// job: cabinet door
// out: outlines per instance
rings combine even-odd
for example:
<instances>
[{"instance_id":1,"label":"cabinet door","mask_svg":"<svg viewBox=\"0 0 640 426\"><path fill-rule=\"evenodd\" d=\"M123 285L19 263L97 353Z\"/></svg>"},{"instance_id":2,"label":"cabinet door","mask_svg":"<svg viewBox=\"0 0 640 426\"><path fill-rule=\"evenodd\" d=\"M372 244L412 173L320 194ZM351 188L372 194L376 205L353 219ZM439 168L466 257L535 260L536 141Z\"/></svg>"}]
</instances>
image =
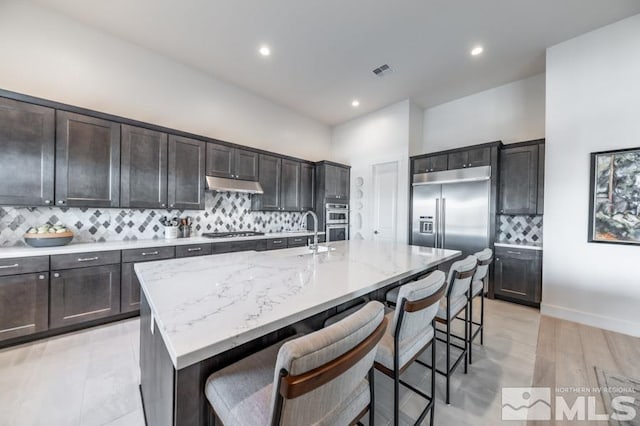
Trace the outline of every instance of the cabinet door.
<instances>
[{"instance_id":1,"label":"cabinet door","mask_svg":"<svg viewBox=\"0 0 640 426\"><path fill-rule=\"evenodd\" d=\"M314 202L314 184L315 180L314 173L315 169L314 166L303 162L300 167L300 206L302 211L313 210L315 205Z\"/></svg>"},{"instance_id":2,"label":"cabinet door","mask_svg":"<svg viewBox=\"0 0 640 426\"><path fill-rule=\"evenodd\" d=\"M339 190L339 174L338 167L326 164L324 166L325 194L326 198L337 198Z\"/></svg>"},{"instance_id":3,"label":"cabinet door","mask_svg":"<svg viewBox=\"0 0 640 426\"><path fill-rule=\"evenodd\" d=\"M120 309L121 313L137 311L140 309L140 284L137 276L134 270L134 263L122 263L121 280Z\"/></svg>"},{"instance_id":4,"label":"cabinet door","mask_svg":"<svg viewBox=\"0 0 640 426\"><path fill-rule=\"evenodd\" d=\"M429 171L429 158L427 157L425 158L421 158L413 160L413 174L416 174L425 173Z\"/></svg>"},{"instance_id":5,"label":"cabinet door","mask_svg":"<svg viewBox=\"0 0 640 426\"><path fill-rule=\"evenodd\" d=\"M491 164L491 148L476 148L468 151L468 158L467 167L471 167L486 166Z\"/></svg>"},{"instance_id":6,"label":"cabinet door","mask_svg":"<svg viewBox=\"0 0 640 426\"><path fill-rule=\"evenodd\" d=\"M341 199L348 200L350 191L350 170L347 168L338 167L338 191L337 196Z\"/></svg>"},{"instance_id":7,"label":"cabinet door","mask_svg":"<svg viewBox=\"0 0 640 426\"><path fill-rule=\"evenodd\" d=\"M537 202L537 215L544 215L544 183L545 161L545 144L540 144L538 154L538 186L537 191L538 195Z\"/></svg>"},{"instance_id":8,"label":"cabinet door","mask_svg":"<svg viewBox=\"0 0 640 426\"><path fill-rule=\"evenodd\" d=\"M259 154L255 152L241 149L236 149L235 160L235 176L237 179L254 181L258 181L259 158Z\"/></svg>"},{"instance_id":9,"label":"cabinet door","mask_svg":"<svg viewBox=\"0 0 640 426\"><path fill-rule=\"evenodd\" d=\"M459 151L448 154L448 169L450 170L457 169L466 168L468 164L468 151Z\"/></svg>"},{"instance_id":10,"label":"cabinet door","mask_svg":"<svg viewBox=\"0 0 640 426\"><path fill-rule=\"evenodd\" d=\"M50 311L50 327L55 328L99 319L111 316L120 312L120 264L76 269L54 271L51 280Z\"/></svg>"},{"instance_id":11,"label":"cabinet door","mask_svg":"<svg viewBox=\"0 0 640 426\"><path fill-rule=\"evenodd\" d=\"M538 183L537 179L538 171L538 145L530 145L522 147L504 149L501 154L500 193L500 214L537 214Z\"/></svg>"},{"instance_id":12,"label":"cabinet door","mask_svg":"<svg viewBox=\"0 0 640 426\"><path fill-rule=\"evenodd\" d=\"M118 207L120 199L119 193L120 185L120 124L87 116L61 111L57 111L56 173L56 205L61 206L98 207Z\"/></svg>"},{"instance_id":13,"label":"cabinet door","mask_svg":"<svg viewBox=\"0 0 640 426\"><path fill-rule=\"evenodd\" d=\"M442 155L439 155L428 157L428 171L433 172L447 170L448 166L448 157L447 153Z\"/></svg>"},{"instance_id":14,"label":"cabinet door","mask_svg":"<svg viewBox=\"0 0 640 426\"><path fill-rule=\"evenodd\" d=\"M300 211L300 162L283 159L281 167L281 209L287 211Z\"/></svg>"},{"instance_id":15,"label":"cabinet door","mask_svg":"<svg viewBox=\"0 0 640 426\"><path fill-rule=\"evenodd\" d=\"M167 134L122 124L121 157L121 207L152 208L167 208L167 156L168 138Z\"/></svg>"},{"instance_id":16,"label":"cabinet door","mask_svg":"<svg viewBox=\"0 0 640 426\"><path fill-rule=\"evenodd\" d=\"M0 98L0 162L0 204L9 205L24 205L28 206L51 205L54 199L55 113L52 109L3 98Z\"/></svg>"},{"instance_id":17,"label":"cabinet door","mask_svg":"<svg viewBox=\"0 0 640 426\"><path fill-rule=\"evenodd\" d=\"M281 170L282 160L276 157L265 155L260 155L259 160L259 181L263 189L264 193L260 195L256 195L252 197L252 209L267 211L281 209Z\"/></svg>"},{"instance_id":18,"label":"cabinet door","mask_svg":"<svg viewBox=\"0 0 640 426\"><path fill-rule=\"evenodd\" d=\"M496 295L510 298L536 304L541 302L541 261L539 257L535 252L531 253L521 253L530 250L514 251L515 254L510 254L511 250L503 251L496 250L494 289Z\"/></svg>"},{"instance_id":19,"label":"cabinet door","mask_svg":"<svg viewBox=\"0 0 640 426\"><path fill-rule=\"evenodd\" d=\"M227 178L233 178L235 174L235 154L234 156L235 149L229 146L212 143L207 143L206 148L206 175Z\"/></svg>"},{"instance_id":20,"label":"cabinet door","mask_svg":"<svg viewBox=\"0 0 640 426\"><path fill-rule=\"evenodd\" d=\"M31 334L48 329L48 307L49 277L48 273L36 273L32 274L16 275L0 277L0 341Z\"/></svg>"},{"instance_id":21,"label":"cabinet door","mask_svg":"<svg viewBox=\"0 0 640 426\"><path fill-rule=\"evenodd\" d=\"M170 135L169 138L168 181L168 200L169 208L199 210L204 210L205 166L205 142L187 138Z\"/></svg>"}]
</instances>

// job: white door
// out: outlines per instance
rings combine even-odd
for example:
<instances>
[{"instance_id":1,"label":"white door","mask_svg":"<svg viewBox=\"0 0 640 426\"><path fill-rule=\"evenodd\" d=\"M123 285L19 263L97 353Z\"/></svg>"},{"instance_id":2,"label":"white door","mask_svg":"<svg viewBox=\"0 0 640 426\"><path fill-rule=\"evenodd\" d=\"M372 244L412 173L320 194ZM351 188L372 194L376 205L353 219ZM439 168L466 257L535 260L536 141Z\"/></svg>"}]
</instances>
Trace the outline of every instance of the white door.
<instances>
[{"instance_id":1,"label":"white door","mask_svg":"<svg viewBox=\"0 0 640 426\"><path fill-rule=\"evenodd\" d=\"M372 226L373 230L373 239L376 240L396 242L397 235L398 186L398 162L389 162L374 165L372 170L373 180Z\"/></svg>"}]
</instances>

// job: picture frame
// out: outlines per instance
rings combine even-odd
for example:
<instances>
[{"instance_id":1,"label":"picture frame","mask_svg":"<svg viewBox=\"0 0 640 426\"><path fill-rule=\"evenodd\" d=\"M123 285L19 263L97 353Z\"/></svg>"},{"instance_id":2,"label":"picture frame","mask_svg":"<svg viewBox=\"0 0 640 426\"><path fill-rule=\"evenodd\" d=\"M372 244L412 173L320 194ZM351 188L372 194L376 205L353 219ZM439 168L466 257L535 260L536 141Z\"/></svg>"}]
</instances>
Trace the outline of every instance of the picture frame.
<instances>
[{"instance_id":1,"label":"picture frame","mask_svg":"<svg viewBox=\"0 0 640 426\"><path fill-rule=\"evenodd\" d=\"M588 237L588 242L631 245L640 245L640 147L591 153L589 222Z\"/></svg>"}]
</instances>

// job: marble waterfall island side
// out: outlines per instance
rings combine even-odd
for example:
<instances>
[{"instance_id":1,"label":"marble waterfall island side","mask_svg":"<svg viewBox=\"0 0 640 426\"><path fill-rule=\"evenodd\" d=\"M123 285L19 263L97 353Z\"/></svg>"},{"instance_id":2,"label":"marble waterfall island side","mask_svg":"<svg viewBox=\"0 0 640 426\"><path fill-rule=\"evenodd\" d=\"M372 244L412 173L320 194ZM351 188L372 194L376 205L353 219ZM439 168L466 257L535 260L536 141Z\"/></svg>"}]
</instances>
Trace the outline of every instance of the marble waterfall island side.
<instances>
[{"instance_id":1,"label":"marble waterfall island side","mask_svg":"<svg viewBox=\"0 0 640 426\"><path fill-rule=\"evenodd\" d=\"M155 425L191 425L204 426L206 422L206 406L204 398L204 380L214 371L240 358L274 343L298 330L319 329L326 318L334 314L339 306L366 295L381 299L386 287L411 279L460 255L457 251L379 242L353 240L328 243L329 250L314 255L298 248L263 252L242 252L135 264L135 270L141 285L141 388L147 423Z\"/></svg>"}]
</instances>

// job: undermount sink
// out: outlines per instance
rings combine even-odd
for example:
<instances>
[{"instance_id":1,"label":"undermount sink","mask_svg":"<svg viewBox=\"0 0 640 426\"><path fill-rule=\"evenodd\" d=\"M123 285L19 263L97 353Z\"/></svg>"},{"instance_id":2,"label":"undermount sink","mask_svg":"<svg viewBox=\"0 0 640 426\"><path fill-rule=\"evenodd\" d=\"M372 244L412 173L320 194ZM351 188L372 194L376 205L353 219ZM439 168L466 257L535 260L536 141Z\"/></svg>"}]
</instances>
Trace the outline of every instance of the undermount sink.
<instances>
[{"instance_id":1,"label":"undermount sink","mask_svg":"<svg viewBox=\"0 0 640 426\"><path fill-rule=\"evenodd\" d=\"M275 250L268 253L275 255L285 257L294 256L302 256L311 255L315 254L314 250L313 250L308 247L299 247L295 248L279 250ZM335 248L326 246L320 246L319 244L317 252L319 254L337 250Z\"/></svg>"}]
</instances>

